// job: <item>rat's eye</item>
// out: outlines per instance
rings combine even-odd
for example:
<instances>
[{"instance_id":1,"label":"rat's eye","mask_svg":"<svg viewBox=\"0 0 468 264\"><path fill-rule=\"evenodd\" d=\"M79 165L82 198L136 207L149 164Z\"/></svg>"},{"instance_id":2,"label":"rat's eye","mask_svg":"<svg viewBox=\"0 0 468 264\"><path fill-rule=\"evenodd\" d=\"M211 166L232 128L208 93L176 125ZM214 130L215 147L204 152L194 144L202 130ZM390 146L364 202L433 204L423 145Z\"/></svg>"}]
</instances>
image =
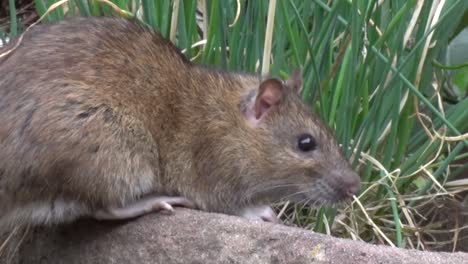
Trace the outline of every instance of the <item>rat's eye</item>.
<instances>
[{"instance_id":1,"label":"rat's eye","mask_svg":"<svg viewBox=\"0 0 468 264\"><path fill-rule=\"evenodd\" d=\"M303 134L298 137L298 147L301 151L306 152L310 151L315 150L317 146L314 138L309 134Z\"/></svg>"}]
</instances>

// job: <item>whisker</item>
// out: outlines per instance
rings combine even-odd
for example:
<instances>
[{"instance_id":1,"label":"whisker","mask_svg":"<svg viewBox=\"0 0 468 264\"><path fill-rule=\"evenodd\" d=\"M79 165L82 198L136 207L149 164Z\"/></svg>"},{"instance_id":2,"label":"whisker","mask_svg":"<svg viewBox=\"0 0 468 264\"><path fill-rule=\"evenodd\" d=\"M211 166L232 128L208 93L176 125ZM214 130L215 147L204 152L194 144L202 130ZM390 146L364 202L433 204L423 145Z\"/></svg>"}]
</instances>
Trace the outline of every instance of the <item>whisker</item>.
<instances>
[{"instance_id":1,"label":"whisker","mask_svg":"<svg viewBox=\"0 0 468 264\"><path fill-rule=\"evenodd\" d=\"M295 183L291 183L283 184L285 183L282 183L273 185L263 187L261 188L256 187L261 185L259 183L258 185L253 187L252 189L256 190L246 195L250 198L255 195L259 193L276 189L280 188L291 187L298 187L303 185L301 184ZM262 184L264 184L263 182Z\"/></svg>"},{"instance_id":2,"label":"whisker","mask_svg":"<svg viewBox=\"0 0 468 264\"><path fill-rule=\"evenodd\" d=\"M292 197L296 195L307 193L308 192L303 190L301 191L300 191L293 193L287 195L281 198L282 199L286 199L290 197Z\"/></svg>"}]
</instances>

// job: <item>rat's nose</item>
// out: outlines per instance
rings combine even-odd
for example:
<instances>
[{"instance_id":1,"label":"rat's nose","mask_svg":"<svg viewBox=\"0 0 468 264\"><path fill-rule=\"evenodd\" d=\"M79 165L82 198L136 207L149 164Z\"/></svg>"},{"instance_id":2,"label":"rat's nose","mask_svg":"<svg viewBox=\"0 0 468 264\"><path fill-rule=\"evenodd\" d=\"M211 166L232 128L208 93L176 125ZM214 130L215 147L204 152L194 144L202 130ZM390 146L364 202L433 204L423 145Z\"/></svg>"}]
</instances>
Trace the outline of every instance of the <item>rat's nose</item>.
<instances>
[{"instance_id":1,"label":"rat's nose","mask_svg":"<svg viewBox=\"0 0 468 264\"><path fill-rule=\"evenodd\" d=\"M346 169L336 170L328 173L327 181L330 187L334 188L334 194L337 201L345 200L353 197L353 195L357 195L360 189L361 182L359 175L350 168L344 168Z\"/></svg>"},{"instance_id":2,"label":"rat's nose","mask_svg":"<svg viewBox=\"0 0 468 264\"><path fill-rule=\"evenodd\" d=\"M354 172L353 172L348 175L343 176L344 184L344 190L346 194L347 197L351 198L359 192L361 183L360 182L360 177Z\"/></svg>"}]
</instances>

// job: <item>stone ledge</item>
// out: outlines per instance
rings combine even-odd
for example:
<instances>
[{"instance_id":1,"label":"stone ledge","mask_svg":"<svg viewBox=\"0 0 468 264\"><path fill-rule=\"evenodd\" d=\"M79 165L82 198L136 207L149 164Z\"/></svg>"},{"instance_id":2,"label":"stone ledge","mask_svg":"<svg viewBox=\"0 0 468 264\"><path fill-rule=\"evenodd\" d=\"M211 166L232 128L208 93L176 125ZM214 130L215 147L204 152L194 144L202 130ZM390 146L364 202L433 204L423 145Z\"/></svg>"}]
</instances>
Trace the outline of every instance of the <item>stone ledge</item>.
<instances>
[{"instance_id":1,"label":"stone ledge","mask_svg":"<svg viewBox=\"0 0 468 264\"><path fill-rule=\"evenodd\" d=\"M398 249L384 246L378 246L355 241L336 238L295 228L267 223L250 221L236 217L202 212L178 207L173 215L151 214L128 222L109 222L81 221L71 225L49 229L41 229L33 231L20 248L16 257L12 263L45 263L52 264L65 263L69 264L88 263L108 264L113 263L136 263L140 264L155 263L295 263L420 263L428 264L435 263L468 263L468 253L440 253Z\"/></svg>"}]
</instances>

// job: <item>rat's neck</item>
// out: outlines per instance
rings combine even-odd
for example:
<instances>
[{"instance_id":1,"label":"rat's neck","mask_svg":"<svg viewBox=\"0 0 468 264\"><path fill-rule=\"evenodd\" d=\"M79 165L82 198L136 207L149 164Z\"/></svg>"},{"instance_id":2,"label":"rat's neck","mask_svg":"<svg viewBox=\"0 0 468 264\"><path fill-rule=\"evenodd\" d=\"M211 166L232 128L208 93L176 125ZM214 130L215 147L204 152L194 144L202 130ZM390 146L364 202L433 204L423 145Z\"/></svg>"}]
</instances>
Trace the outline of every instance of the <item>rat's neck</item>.
<instances>
[{"instance_id":1,"label":"rat's neck","mask_svg":"<svg viewBox=\"0 0 468 264\"><path fill-rule=\"evenodd\" d=\"M180 98L180 107L177 111L178 124L174 124L170 142L162 142L165 153L160 156L165 157L162 166L164 170L164 188L185 196L193 200L204 209L229 213L242 203L242 193L246 189L241 180L242 166L239 160L227 161L231 158L228 153L233 146L223 144L241 121L240 106L240 97L244 95L247 89L235 75L230 75L220 72L213 72L207 69L194 67L190 70L188 84L173 93Z\"/></svg>"}]
</instances>

